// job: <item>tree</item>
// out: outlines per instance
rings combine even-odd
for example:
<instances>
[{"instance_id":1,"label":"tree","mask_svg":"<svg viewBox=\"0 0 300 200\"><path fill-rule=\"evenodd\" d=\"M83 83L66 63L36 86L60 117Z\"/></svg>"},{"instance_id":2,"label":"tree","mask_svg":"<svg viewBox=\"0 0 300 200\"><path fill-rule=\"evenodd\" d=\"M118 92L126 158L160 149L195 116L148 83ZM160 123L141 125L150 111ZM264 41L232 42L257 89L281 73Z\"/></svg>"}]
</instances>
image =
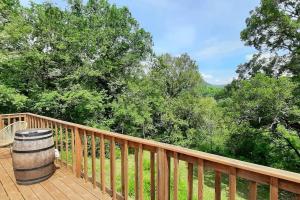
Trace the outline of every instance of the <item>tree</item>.
<instances>
[{"instance_id":1,"label":"tree","mask_svg":"<svg viewBox=\"0 0 300 200\"><path fill-rule=\"evenodd\" d=\"M178 96L182 92L191 91L196 92L195 90L199 88L200 84L204 82L198 70L198 66L187 54L183 54L177 57L173 57L168 54L164 54L159 57L150 74L155 80L156 78L156 84L160 85L157 87L163 88L166 95L170 97L174 97Z\"/></svg>"},{"instance_id":2,"label":"tree","mask_svg":"<svg viewBox=\"0 0 300 200\"><path fill-rule=\"evenodd\" d=\"M291 73L299 77L299 69L297 70L292 66L290 65L291 61L295 62L299 62L300 36L299 27L300 29L300 2L292 0L283 0L279 1L275 0L262 0L260 5L255 10L251 11L250 16L246 21L246 28L241 33L241 38L247 45L254 46L258 51L249 62L246 63L239 66L237 71L242 79L250 76L254 76L258 72L264 72L270 75L278 76L285 73Z\"/></svg>"},{"instance_id":3,"label":"tree","mask_svg":"<svg viewBox=\"0 0 300 200\"><path fill-rule=\"evenodd\" d=\"M29 110L55 117L80 123L87 123L95 125L101 118L101 122L110 120L111 114L111 108L102 104L109 105L126 90L128 80L137 77L143 69L140 63L152 55L152 40L149 33L142 29L126 7L119 7L110 4L104 0L90 0L84 3L79 0L68 2L69 9L64 10L50 3L37 4L33 3L28 7L21 6L18 1L5 1L0 3L1 9L0 46L0 82L10 88L16 88L19 93L30 99ZM97 108L99 112L92 111L91 108ZM76 107L73 111L72 105Z\"/></svg>"},{"instance_id":4,"label":"tree","mask_svg":"<svg viewBox=\"0 0 300 200\"><path fill-rule=\"evenodd\" d=\"M290 78L285 77L275 78L269 77L263 74L258 74L250 79L237 82L232 86L230 96L224 103L228 106L226 111L231 117L230 125L233 133L229 145L231 150L236 149L235 155L239 154L246 158L252 158L248 154L256 152L268 158L265 162L269 161L268 165L274 165L279 164L279 167L288 167L294 170L299 167L300 153L298 146L300 138L299 130L300 110L297 105L298 99L292 94L297 86ZM294 159L294 165L285 165L283 161L278 158L274 159L276 153L280 152L280 156L285 152L289 159ZM269 152L260 145L268 144ZM247 143L250 138L255 142ZM259 138L264 139L259 142ZM243 145L246 143L251 145Z\"/></svg>"},{"instance_id":5,"label":"tree","mask_svg":"<svg viewBox=\"0 0 300 200\"><path fill-rule=\"evenodd\" d=\"M58 86L63 87L71 87L75 84L80 84L90 89L97 90L106 91L108 95L116 96L121 92L124 87L126 78L135 75L140 62L148 57L151 53L152 42L149 33L140 28L137 22L131 15L126 7L119 8L114 5L110 5L107 1L97 1L91 0L84 4L79 1L71 1L69 5L71 10L63 10L49 3L39 4L32 3L30 8L21 7L16 16L12 16L4 26L1 32L1 45L0 50L2 57L0 65L1 69L0 78L4 80L6 85L13 86L19 88L20 92L28 96L34 96L44 90L55 90Z\"/></svg>"},{"instance_id":6,"label":"tree","mask_svg":"<svg viewBox=\"0 0 300 200\"><path fill-rule=\"evenodd\" d=\"M14 113L22 111L24 111L26 107L26 103L28 103L28 101L27 97L18 93L15 89L7 87L7 86L0 84L0 113L4 114L9 113Z\"/></svg>"},{"instance_id":7,"label":"tree","mask_svg":"<svg viewBox=\"0 0 300 200\"><path fill-rule=\"evenodd\" d=\"M52 91L45 91L39 95L37 99L33 109L37 112L41 114L57 118L61 118L70 121L83 124L94 125L101 122L104 117L104 113L105 107L104 103L106 99L105 94L94 91L84 89L77 85L78 86L73 86L70 90Z\"/></svg>"}]
</instances>

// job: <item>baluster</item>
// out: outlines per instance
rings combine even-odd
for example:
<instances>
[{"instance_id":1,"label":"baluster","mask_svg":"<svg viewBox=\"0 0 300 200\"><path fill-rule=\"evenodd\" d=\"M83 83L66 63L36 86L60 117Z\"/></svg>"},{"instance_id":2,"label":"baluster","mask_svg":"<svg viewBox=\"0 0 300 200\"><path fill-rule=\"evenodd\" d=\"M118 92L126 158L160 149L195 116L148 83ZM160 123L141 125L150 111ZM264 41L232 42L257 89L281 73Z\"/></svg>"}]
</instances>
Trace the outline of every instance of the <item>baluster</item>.
<instances>
[{"instance_id":1,"label":"baluster","mask_svg":"<svg viewBox=\"0 0 300 200\"><path fill-rule=\"evenodd\" d=\"M88 156L87 145L88 141L87 143L87 137L86 130L84 130L84 178L86 183L88 180Z\"/></svg>"},{"instance_id":2,"label":"baluster","mask_svg":"<svg viewBox=\"0 0 300 200\"><path fill-rule=\"evenodd\" d=\"M49 122L46 118L45 120L45 127L48 128L49 128Z\"/></svg>"},{"instance_id":3,"label":"baluster","mask_svg":"<svg viewBox=\"0 0 300 200\"><path fill-rule=\"evenodd\" d=\"M138 157L138 163L139 185L139 200L143 200L143 149L142 144L139 144Z\"/></svg>"},{"instance_id":4,"label":"baluster","mask_svg":"<svg viewBox=\"0 0 300 200\"><path fill-rule=\"evenodd\" d=\"M60 150L62 154L63 152L63 131L62 124L60 124ZM60 163L62 167L63 165L63 159L61 154Z\"/></svg>"},{"instance_id":5,"label":"baluster","mask_svg":"<svg viewBox=\"0 0 300 200\"><path fill-rule=\"evenodd\" d=\"M155 153L153 152L151 152L150 157L150 166L151 182L150 180L151 188L151 200L155 200Z\"/></svg>"},{"instance_id":6,"label":"baluster","mask_svg":"<svg viewBox=\"0 0 300 200\"><path fill-rule=\"evenodd\" d=\"M256 200L257 198L257 182L254 182L252 180L249 184L249 200Z\"/></svg>"},{"instance_id":7,"label":"baluster","mask_svg":"<svg viewBox=\"0 0 300 200\"><path fill-rule=\"evenodd\" d=\"M215 200L221 200L221 172L217 171L215 171Z\"/></svg>"},{"instance_id":8,"label":"baluster","mask_svg":"<svg viewBox=\"0 0 300 200\"><path fill-rule=\"evenodd\" d=\"M166 176L166 185L165 183L166 190L165 188L166 194L166 199L170 200L170 158L168 155L166 159L166 163L165 167L166 166L165 170Z\"/></svg>"},{"instance_id":9,"label":"baluster","mask_svg":"<svg viewBox=\"0 0 300 200\"><path fill-rule=\"evenodd\" d=\"M28 123L29 128L33 128L33 120L31 116L28 116L27 120L28 118L29 120L29 125Z\"/></svg>"},{"instance_id":10,"label":"baluster","mask_svg":"<svg viewBox=\"0 0 300 200\"><path fill-rule=\"evenodd\" d=\"M44 119L40 119L41 123L41 128L45 128L45 123Z\"/></svg>"},{"instance_id":11,"label":"baluster","mask_svg":"<svg viewBox=\"0 0 300 200\"><path fill-rule=\"evenodd\" d=\"M192 200L193 198L193 165L192 163L188 163L188 180L187 178L188 182L188 189L187 193L188 197L187 198L188 200Z\"/></svg>"},{"instance_id":12,"label":"baluster","mask_svg":"<svg viewBox=\"0 0 300 200\"><path fill-rule=\"evenodd\" d=\"M82 155L82 142L80 134L78 129L76 126L75 131L75 142L76 158L76 177L78 177L78 179L81 175L81 171Z\"/></svg>"},{"instance_id":13,"label":"baluster","mask_svg":"<svg viewBox=\"0 0 300 200\"><path fill-rule=\"evenodd\" d=\"M202 159L199 159L198 162L198 200L203 200L203 192L204 176L204 163Z\"/></svg>"},{"instance_id":14,"label":"baluster","mask_svg":"<svg viewBox=\"0 0 300 200\"><path fill-rule=\"evenodd\" d=\"M38 118L34 117L34 128L37 128L37 119Z\"/></svg>"},{"instance_id":15,"label":"baluster","mask_svg":"<svg viewBox=\"0 0 300 200\"><path fill-rule=\"evenodd\" d=\"M165 198L165 165L167 161L166 160L166 151L164 149L158 148L157 157L157 199L160 200L164 200Z\"/></svg>"},{"instance_id":16,"label":"baluster","mask_svg":"<svg viewBox=\"0 0 300 200\"><path fill-rule=\"evenodd\" d=\"M55 139L56 149L58 149L58 126L56 122L55 124Z\"/></svg>"},{"instance_id":17,"label":"baluster","mask_svg":"<svg viewBox=\"0 0 300 200\"><path fill-rule=\"evenodd\" d=\"M100 175L101 181L101 188L103 193L107 192L106 191L105 178L105 148L104 137L102 134L100 137L100 163L101 171Z\"/></svg>"},{"instance_id":18,"label":"baluster","mask_svg":"<svg viewBox=\"0 0 300 200\"><path fill-rule=\"evenodd\" d=\"M115 138L111 138L110 145L110 171L111 175L110 173L110 178L112 194L112 199L115 200L116 198L116 178L115 169L116 171L115 162Z\"/></svg>"},{"instance_id":19,"label":"baluster","mask_svg":"<svg viewBox=\"0 0 300 200\"><path fill-rule=\"evenodd\" d=\"M229 179L229 200L235 200L236 192L236 169L232 167L230 168Z\"/></svg>"},{"instance_id":20,"label":"baluster","mask_svg":"<svg viewBox=\"0 0 300 200\"><path fill-rule=\"evenodd\" d=\"M126 141L125 140L121 148L121 164L122 170L121 168L122 188L122 194L124 198L124 200L128 200L128 142Z\"/></svg>"},{"instance_id":21,"label":"baluster","mask_svg":"<svg viewBox=\"0 0 300 200\"><path fill-rule=\"evenodd\" d=\"M270 200L278 200L278 179L273 177L271 177L270 180Z\"/></svg>"},{"instance_id":22,"label":"baluster","mask_svg":"<svg viewBox=\"0 0 300 200\"><path fill-rule=\"evenodd\" d=\"M92 134L92 143L91 141L92 149L92 173L93 187L96 188L96 155L95 140L95 136L93 131Z\"/></svg>"},{"instance_id":23,"label":"baluster","mask_svg":"<svg viewBox=\"0 0 300 200\"><path fill-rule=\"evenodd\" d=\"M75 144L74 135L74 128L71 128L71 136L72 144L71 142L72 157L72 169L74 174L76 173L75 169L76 170L75 164L76 166L75 161L75 155L74 142Z\"/></svg>"},{"instance_id":24,"label":"baluster","mask_svg":"<svg viewBox=\"0 0 300 200\"><path fill-rule=\"evenodd\" d=\"M66 168L68 168L68 128L66 125L65 130L65 139L66 147L65 145L66 151Z\"/></svg>"},{"instance_id":25,"label":"baluster","mask_svg":"<svg viewBox=\"0 0 300 200\"><path fill-rule=\"evenodd\" d=\"M25 115L24 120L27 124L27 128L30 128L30 117L27 115ZM1 126L1 121L0 123L0 128Z\"/></svg>"},{"instance_id":26,"label":"baluster","mask_svg":"<svg viewBox=\"0 0 300 200\"><path fill-rule=\"evenodd\" d=\"M179 176L179 172L178 168L179 166L178 153L176 152L174 152L174 189L173 187L174 191L174 195L173 195L174 200L178 200L178 186Z\"/></svg>"},{"instance_id":27,"label":"baluster","mask_svg":"<svg viewBox=\"0 0 300 200\"><path fill-rule=\"evenodd\" d=\"M1 114L0 117L0 129L1 131L4 127L3 122L3 118Z\"/></svg>"},{"instance_id":28,"label":"baluster","mask_svg":"<svg viewBox=\"0 0 300 200\"><path fill-rule=\"evenodd\" d=\"M139 172L138 167L139 161L138 148L135 148L135 200L139 200L139 179L138 175L139 177Z\"/></svg>"},{"instance_id":29,"label":"baluster","mask_svg":"<svg viewBox=\"0 0 300 200\"><path fill-rule=\"evenodd\" d=\"M51 121L47 122L49 123L49 127L53 135L53 122Z\"/></svg>"}]
</instances>

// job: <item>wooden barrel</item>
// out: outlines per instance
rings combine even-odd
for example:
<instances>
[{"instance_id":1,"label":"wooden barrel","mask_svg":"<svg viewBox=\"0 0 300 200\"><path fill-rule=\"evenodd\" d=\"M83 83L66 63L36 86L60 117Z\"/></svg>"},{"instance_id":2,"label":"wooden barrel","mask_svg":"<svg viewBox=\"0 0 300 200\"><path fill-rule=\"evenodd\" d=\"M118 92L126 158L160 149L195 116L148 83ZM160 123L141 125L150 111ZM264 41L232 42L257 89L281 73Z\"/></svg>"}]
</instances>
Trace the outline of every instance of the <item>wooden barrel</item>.
<instances>
[{"instance_id":1,"label":"wooden barrel","mask_svg":"<svg viewBox=\"0 0 300 200\"><path fill-rule=\"evenodd\" d=\"M13 146L13 152L12 156L14 172L16 180L18 184L31 184L35 183L40 182L48 178L54 173L55 169L54 161L55 157L54 147L54 143L52 135L52 131L49 129L26 129L28 130L17 131L15 135Z\"/></svg>"}]
</instances>

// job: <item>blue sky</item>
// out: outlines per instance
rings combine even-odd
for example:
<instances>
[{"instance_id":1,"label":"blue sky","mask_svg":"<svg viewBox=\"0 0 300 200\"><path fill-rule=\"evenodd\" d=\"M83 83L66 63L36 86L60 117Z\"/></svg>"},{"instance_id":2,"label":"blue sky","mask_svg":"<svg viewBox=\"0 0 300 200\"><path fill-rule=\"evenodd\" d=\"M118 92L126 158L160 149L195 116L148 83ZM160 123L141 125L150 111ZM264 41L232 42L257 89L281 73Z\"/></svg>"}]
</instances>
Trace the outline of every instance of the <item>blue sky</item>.
<instances>
[{"instance_id":1,"label":"blue sky","mask_svg":"<svg viewBox=\"0 0 300 200\"><path fill-rule=\"evenodd\" d=\"M249 11L259 5L259 0L109 0L119 6L127 6L143 28L152 34L154 43L154 49L157 54L165 53L169 53L176 56L182 53L187 53L195 60L199 66L199 70L206 81L213 84L224 84L228 83L236 76L235 71L238 65L246 61L247 57L255 52L254 48L246 47L240 40L240 32L245 26L245 20L249 15ZM62 7L65 4L58 0L51 1ZM28 4L28 0L20 0L24 4ZM36 0L37 3L43 0Z\"/></svg>"}]
</instances>

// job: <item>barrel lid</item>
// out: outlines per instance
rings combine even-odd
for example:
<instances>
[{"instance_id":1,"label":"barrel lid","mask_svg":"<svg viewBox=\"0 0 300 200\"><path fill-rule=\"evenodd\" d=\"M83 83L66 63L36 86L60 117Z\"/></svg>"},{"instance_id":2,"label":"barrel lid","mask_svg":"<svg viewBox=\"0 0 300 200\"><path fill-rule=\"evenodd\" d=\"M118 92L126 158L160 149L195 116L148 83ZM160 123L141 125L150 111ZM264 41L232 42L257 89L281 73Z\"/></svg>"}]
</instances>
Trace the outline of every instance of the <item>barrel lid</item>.
<instances>
[{"instance_id":1,"label":"barrel lid","mask_svg":"<svg viewBox=\"0 0 300 200\"><path fill-rule=\"evenodd\" d=\"M51 133L52 133L51 129L41 128L39 129L28 129L16 131L15 136L20 137L27 137L40 136L47 135Z\"/></svg>"}]
</instances>

